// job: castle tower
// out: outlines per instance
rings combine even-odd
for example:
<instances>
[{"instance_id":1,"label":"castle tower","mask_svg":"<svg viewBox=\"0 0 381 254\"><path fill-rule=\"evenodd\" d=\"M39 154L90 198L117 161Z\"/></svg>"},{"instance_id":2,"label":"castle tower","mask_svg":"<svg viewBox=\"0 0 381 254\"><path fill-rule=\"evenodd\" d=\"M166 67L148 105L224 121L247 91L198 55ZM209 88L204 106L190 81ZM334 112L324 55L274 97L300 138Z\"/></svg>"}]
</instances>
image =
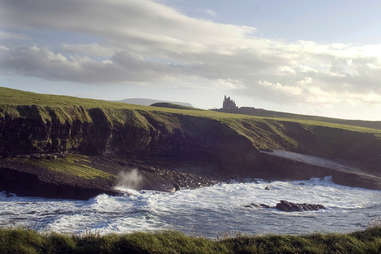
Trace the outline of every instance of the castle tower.
<instances>
[{"instance_id":1,"label":"castle tower","mask_svg":"<svg viewBox=\"0 0 381 254\"><path fill-rule=\"evenodd\" d=\"M234 113L238 112L238 107L237 107L235 102L230 97L225 95L224 98L222 110L224 112Z\"/></svg>"}]
</instances>

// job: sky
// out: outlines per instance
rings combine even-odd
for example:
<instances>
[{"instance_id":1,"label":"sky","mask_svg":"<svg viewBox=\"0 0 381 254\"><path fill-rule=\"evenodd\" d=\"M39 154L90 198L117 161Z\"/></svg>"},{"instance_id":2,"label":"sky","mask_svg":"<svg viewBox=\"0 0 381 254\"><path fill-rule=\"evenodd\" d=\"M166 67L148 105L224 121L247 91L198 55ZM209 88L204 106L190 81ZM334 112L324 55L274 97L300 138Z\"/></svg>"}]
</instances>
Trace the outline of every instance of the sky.
<instances>
[{"instance_id":1,"label":"sky","mask_svg":"<svg viewBox=\"0 0 381 254\"><path fill-rule=\"evenodd\" d=\"M199 108L221 108L224 94L231 96L238 105L281 111L352 119L381 120L381 20L379 16L381 1L367 0L321 0L317 1L299 0L141 0L0 0L0 86L42 93L49 93L110 100L118 100L128 98L147 98L188 102Z\"/></svg>"}]
</instances>

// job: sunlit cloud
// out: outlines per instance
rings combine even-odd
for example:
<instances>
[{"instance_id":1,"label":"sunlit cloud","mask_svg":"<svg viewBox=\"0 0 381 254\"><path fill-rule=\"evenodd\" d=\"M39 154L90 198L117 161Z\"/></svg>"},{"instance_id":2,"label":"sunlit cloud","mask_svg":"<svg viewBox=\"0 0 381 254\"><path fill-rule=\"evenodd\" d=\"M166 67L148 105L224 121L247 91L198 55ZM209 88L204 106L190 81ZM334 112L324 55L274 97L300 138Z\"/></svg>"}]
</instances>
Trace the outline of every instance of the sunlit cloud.
<instances>
[{"instance_id":1,"label":"sunlit cloud","mask_svg":"<svg viewBox=\"0 0 381 254\"><path fill-rule=\"evenodd\" d=\"M267 39L257 36L255 27L217 23L213 21L190 17L174 9L154 1L144 0L108 0L70 0L56 1L40 0L28 1L24 0L16 1L7 0L1 2L0 15L3 21L0 25L1 29L13 30L42 29L82 34L94 39L90 42L73 43L63 42L58 45L40 45L31 38L30 45L18 45L6 44L0 45L0 69L18 75L38 77L47 80L70 81L91 84L100 84L142 82L153 86L158 82L169 82L178 87L186 87L195 80L204 80L203 84L209 82L210 86L228 91L234 94L263 98L281 103L307 103L332 105L340 103L348 103L381 104L381 45L355 45L339 43L326 44L309 41L299 41L291 42ZM210 16L216 16L212 10L206 10Z\"/></svg>"}]
</instances>

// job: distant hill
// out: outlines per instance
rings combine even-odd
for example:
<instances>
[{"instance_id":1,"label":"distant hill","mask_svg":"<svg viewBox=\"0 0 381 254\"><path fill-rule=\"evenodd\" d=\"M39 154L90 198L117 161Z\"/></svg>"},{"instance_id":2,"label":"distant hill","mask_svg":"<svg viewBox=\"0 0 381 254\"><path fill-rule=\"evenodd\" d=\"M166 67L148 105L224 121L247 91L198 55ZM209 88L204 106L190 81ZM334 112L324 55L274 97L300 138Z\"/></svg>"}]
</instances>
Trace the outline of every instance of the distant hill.
<instances>
[{"instance_id":1,"label":"distant hill","mask_svg":"<svg viewBox=\"0 0 381 254\"><path fill-rule=\"evenodd\" d=\"M297 114L282 112L267 110L258 108L248 107L240 107L236 113L250 115L266 117L282 118L302 120L306 120L321 121L325 122L341 124L350 125L369 128L381 129L381 121L375 121L353 120L348 120L344 119L334 118L319 116L307 115Z\"/></svg>"},{"instance_id":2,"label":"distant hill","mask_svg":"<svg viewBox=\"0 0 381 254\"><path fill-rule=\"evenodd\" d=\"M225 95L223 103L223 108L215 110L216 111L228 113L242 114L256 116L265 117L282 118L300 120L320 121L325 122L337 124L341 124L357 126L361 127L377 129L381 130L381 121L375 121L353 120L349 120L337 118L333 118L320 116L307 115L282 112L263 109L259 108L249 107L237 107L235 101Z\"/></svg>"},{"instance_id":3,"label":"distant hill","mask_svg":"<svg viewBox=\"0 0 381 254\"><path fill-rule=\"evenodd\" d=\"M183 106L188 107L194 107L189 103L181 102L169 101L153 99L145 98L127 98L129 99L124 99L117 102L121 102L131 104L141 105L145 106L149 106L156 103L169 103Z\"/></svg>"},{"instance_id":4,"label":"distant hill","mask_svg":"<svg viewBox=\"0 0 381 254\"><path fill-rule=\"evenodd\" d=\"M178 109L195 110L195 108L187 106L185 106L177 104L164 102L158 102L160 103L155 103L150 106L157 107L171 108Z\"/></svg>"}]
</instances>

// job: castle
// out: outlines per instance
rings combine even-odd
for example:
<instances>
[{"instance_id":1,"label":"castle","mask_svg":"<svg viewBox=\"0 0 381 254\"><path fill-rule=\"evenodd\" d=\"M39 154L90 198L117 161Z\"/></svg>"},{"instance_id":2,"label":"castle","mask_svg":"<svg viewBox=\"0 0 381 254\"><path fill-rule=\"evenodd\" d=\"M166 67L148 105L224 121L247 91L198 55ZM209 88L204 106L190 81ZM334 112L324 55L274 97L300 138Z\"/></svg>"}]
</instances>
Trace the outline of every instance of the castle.
<instances>
[{"instance_id":1,"label":"castle","mask_svg":"<svg viewBox=\"0 0 381 254\"><path fill-rule=\"evenodd\" d=\"M228 96L224 96L224 98L222 110L223 112L236 113L237 113L239 109L236 105L235 101L233 100Z\"/></svg>"}]
</instances>

